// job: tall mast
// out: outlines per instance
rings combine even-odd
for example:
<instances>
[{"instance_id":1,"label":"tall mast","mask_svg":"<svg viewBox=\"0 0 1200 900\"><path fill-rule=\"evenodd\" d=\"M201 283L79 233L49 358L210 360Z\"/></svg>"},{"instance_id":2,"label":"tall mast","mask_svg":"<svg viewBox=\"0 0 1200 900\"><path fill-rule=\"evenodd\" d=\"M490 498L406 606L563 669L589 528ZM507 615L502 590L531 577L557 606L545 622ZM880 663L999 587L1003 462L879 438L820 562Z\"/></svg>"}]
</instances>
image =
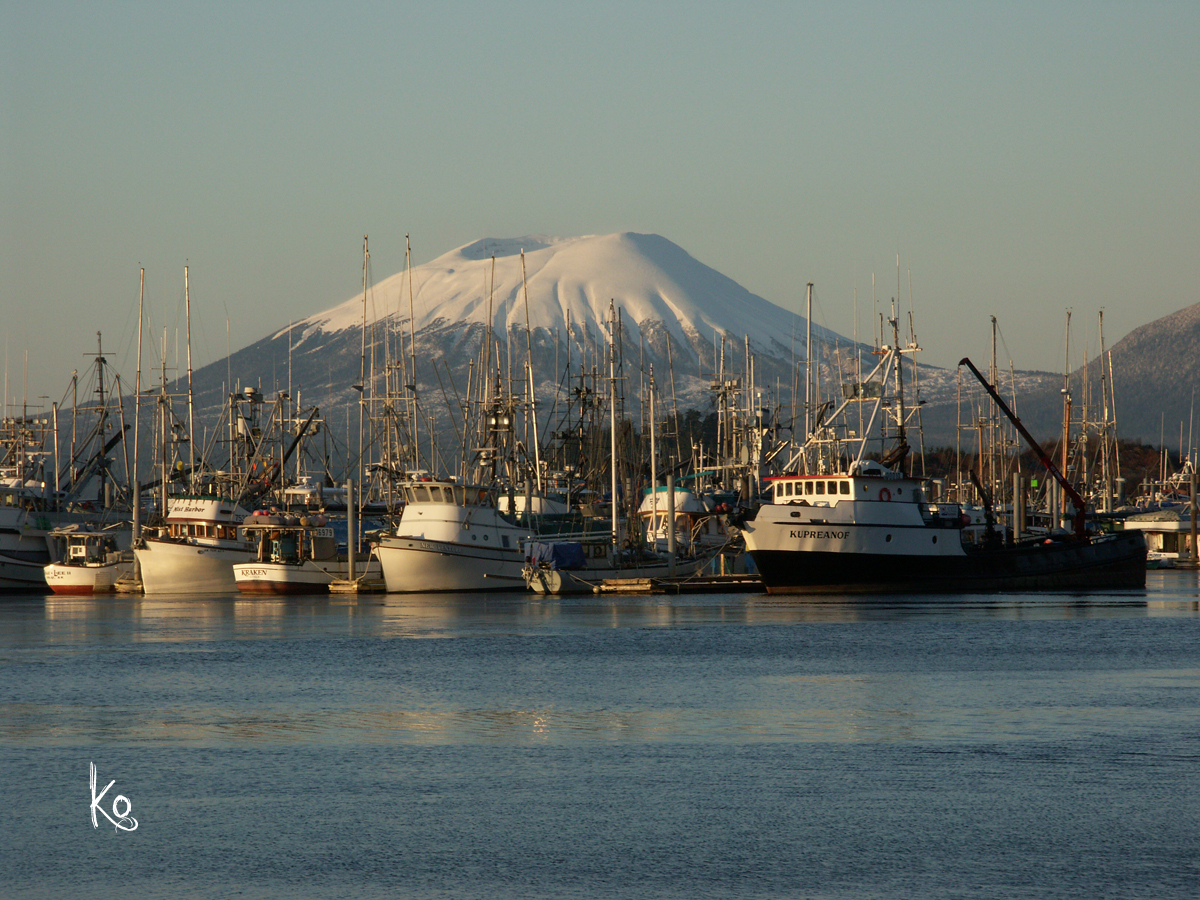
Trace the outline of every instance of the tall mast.
<instances>
[{"instance_id":1,"label":"tall mast","mask_svg":"<svg viewBox=\"0 0 1200 900\"><path fill-rule=\"evenodd\" d=\"M493 252L491 263L491 280L489 288L488 301L487 327L485 337L483 382L481 386L481 396L485 407L490 403L492 382L491 361L491 351L494 327L493 312L494 279L495 267L495 256Z\"/></svg>"},{"instance_id":2,"label":"tall mast","mask_svg":"<svg viewBox=\"0 0 1200 900\"><path fill-rule=\"evenodd\" d=\"M893 301L891 323L893 331L893 347L895 356L897 418L897 447L903 447L906 443L906 431L905 420L906 416L904 394L902 355L899 345L898 321L895 302Z\"/></svg>"},{"instance_id":3,"label":"tall mast","mask_svg":"<svg viewBox=\"0 0 1200 900\"><path fill-rule=\"evenodd\" d=\"M140 269L139 288L139 326L137 368L135 378L135 414L133 443L134 441L134 487L133 496L135 523L139 519L140 495L140 486L138 481L139 444L140 422L141 381L143 322L144 292L144 266ZM134 541L140 536L136 528L133 537Z\"/></svg>"},{"instance_id":4,"label":"tall mast","mask_svg":"<svg viewBox=\"0 0 1200 900\"><path fill-rule=\"evenodd\" d=\"M419 468L419 447L417 422L418 410L417 383L415 345L415 309L413 293L411 247L410 236L406 232L406 258L408 266L408 277L410 320L410 338L409 343L411 367L411 410L410 425L414 468ZM431 453L430 463L432 467L433 461Z\"/></svg>"},{"instance_id":5,"label":"tall mast","mask_svg":"<svg viewBox=\"0 0 1200 900\"><path fill-rule=\"evenodd\" d=\"M191 491L195 492L195 447L193 375L191 353L190 326L190 295L188 266L185 265L185 306L187 349L188 383L188 415L189 419L188 428L189 460L189 483Z\"/></svg>"},{"instance_id":6,"label":"tall mast","mask_svg":"<svg viewBox=\"0 0 1200 900\"><path fill-rule=\"evenodd\" d=\"M653 362L650 366L649 403L650 461L652 507L650 522L653 536L651 546L653 550L656 543L659 524L657 512L657 466L655 433L656 427L655 404L655 384L653 370ZM674 525L669 525L673 529Z\"/></svg>"},{"instance_id":7,"label":"tall mast","mask_svg":"<svg viewBox=\"0 0 1200 900\"><path fill-rule=\"evenodd\" d=\"M102 349L102 339L101 332L97 331L97 371L99 403L99 413L97 427L99 452L103 455L106 439L107 415L107 406L105 394L104 376L104 365L105 361ZM102 459L99 471L100 482L98 500L100 506L104 507L105 491L107 484L107 466Z\"/></svg>"},{"instance_id":8,"label":"tall mast","mask_svg":"<svg viewBox=\"0 0 1200 900\"><path fill-rule=\"evenodd\" d=\"M531 327L529 313L529 304L524 252L523 248L520 255L525 306L527 349L528 380L530 393L530 418L532 422L536 481L539 493L542 489L542 477L540 459L540 443L536 407L536 398L534 388L534 377L532 357Z\"/></svg>"},{"instance_id":9,"label":"tall mast","mask_svg":"<svg viewBox=\"0 0 1200 900\"><path fill-rule=\"evenodd\" d=\"M168 431L168 424L167 420L169 399L167 392L165 379L168 338L167 329L164 325L161 358L161 366L159 408L159 417L161 468L160 474L161 500L160 512L164 517L167 513L168 485L167 437Z\"/></svg>"},{"instance_id":10,"label":"tall mast","mask_svg":"<svg viewBox=\"0 0 1200 900\"><path fill-rule=\"evenodd\" d=\"M138 278L138 371L133 380L133 480L137 482L138 474L138 434L142 429L142 312L145 299L146 279L146 271L143 267Z\"/></svg>"},{"instance_id":11,"label":"tall mast","mask_svg":"<svg viewBox=\"0 0 1200 900\"><path fill-rule=\"evenodd\" d=\"M1110 415L1103 329L1103 309L1098 312L1098 319L1100 352L1099 356L1100 370L1101 401L1103 412L1103 431L1101 449L1101 458L1103 489L1103 512L1110 512L1112 504L1112 490L1113 482L1111 473L1109 422Z\"/></svg>"},{"instance_id":12,"label":"tall mast","mask_svg":"<svg viewBox=\"0 0 1200 900\"><path fill-rule=\"evenodd\" d=\"M812 428L812 325L811 321L812 311L812 296L813 282L808 282L807 287L806 312L806 368L805 391L805 440L807 441L811 434Z\"/></svg>"},{"instance_id":13,"label":"tall mast","mask_svg":"<svg viewBox=\"0 0 1200 900\"><path fill-rule=\"evenodd\" d=\"M988 458L989 471L987 475L988 488L993 497L997 497L996 470L997 472L996 456L999 451L998 444L998 419L994 410L988 418L989 439ZM997 356L997 320L995 316L991 316L991 360L990 379L992 384L999 389L999 380Z\"/></svg>"},{"instance_id":14,"label":"tall mast","mask_svg":"<svg viewBox=\"0 0 1200 900\"><path fill-rule=\"evenodd\" d=\"M1064 402L1064 410L1062 427L1061 470L1062 474L1069 480L1069 451L1072 408L1072 399L1070 389L1069 356L1069 332L1071 311L1069 308L1066 312L1066 322L1064 344L1064 381L1062 391ZM1065 502L1062 509L1065 513Z\"/></svg>"},{"instance_id":15,"label":"tall mast","mask_svg":"<svg viewBox=\"0 0 1200 900\"><path fill-rule=\"evenodd\" d=\"M360 361L360 377L359 382L356 386L360 396L359 410L358 459L356 485L360 492L363 478L364 456L364 435L366 395L366 345L367 323L367 295L369 252L368 236L364 234L363 267L363 325L361 338ZM354 497L347 497L347 504L353 504ZM350 535L347 540L354 541L356 536Z\"/></svg>"},{"instance_id":16,"label":"tall mast","mask_svg":"<svg viewBox=\"0 0 1200 900\"><path fill-rule=\"evenodd\" d=\"M619 538L618 531L618 482L617 459L616 387L615 369L617 332L615 306L610 300L610 328L611 332L610 347L610 455L611 481L611 522L614 557Z\"/></svg>"}]
</instances>

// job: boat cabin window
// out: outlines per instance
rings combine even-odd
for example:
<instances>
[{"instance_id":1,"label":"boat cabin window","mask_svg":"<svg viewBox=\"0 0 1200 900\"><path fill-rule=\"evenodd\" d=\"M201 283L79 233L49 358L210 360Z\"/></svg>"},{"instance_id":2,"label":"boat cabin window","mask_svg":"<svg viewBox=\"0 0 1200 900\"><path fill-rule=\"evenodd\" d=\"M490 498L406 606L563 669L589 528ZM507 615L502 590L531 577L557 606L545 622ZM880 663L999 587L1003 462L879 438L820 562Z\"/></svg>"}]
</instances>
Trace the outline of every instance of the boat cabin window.
<instances>
[{"instance_id":1,"label":"boat cabin window","mask_svg":"<svg viewBox=\"0 0 1200 900\"><path fill-rule=\"evenodd\" d=\"M825 492L825 482L821 481L817 481L815 485L815 493L818 495L823 495Z\"/></svg>"},{"instance_id":2,"label":"boat cabin window","mask_svg":"<svg viewBox=\"0 0 1200 900\"><path fill-rule=\"evenodd\" d=\"M850 487L850 483L847 481L840 481L839 484L839 490L840 494L847 495L851 494Z\"/></svg>"},{"instance_id":3,"label":"boat cabin window","mask_svg":"<svg viewBox=\"0 0 1200 900\"><path fill-rule=\"evenodd\" d=\"M813 482L809 481L804 483L804 490L805 494L810 495L814 492Z\"/></svg>"}]
</instances>

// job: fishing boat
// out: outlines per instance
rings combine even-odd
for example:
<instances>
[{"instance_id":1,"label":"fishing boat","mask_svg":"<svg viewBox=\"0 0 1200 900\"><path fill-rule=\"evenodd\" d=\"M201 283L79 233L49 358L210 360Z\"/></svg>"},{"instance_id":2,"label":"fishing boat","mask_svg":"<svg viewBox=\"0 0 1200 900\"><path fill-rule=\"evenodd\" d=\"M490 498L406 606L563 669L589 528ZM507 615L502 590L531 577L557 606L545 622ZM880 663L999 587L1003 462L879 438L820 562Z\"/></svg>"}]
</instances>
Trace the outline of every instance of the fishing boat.
<instances>
[{"instance_id":1,"label":"fishing boat","mask_svg":"<svg viewBox=\"0 0 1200 900\"><path fill-rule=\"evenodd\" d=\"M880 462L865 458L866 439L861 441L856 455L838 471L789 474L772 480L769 499L742 526L746 544L769 593L956 593L1134 588L1145 586L1146 543L1140 532L1090 533L1085 528L1086 503L978 370L965 357L959 364L967 366L1029 444L1075 506L1074 530L1019 540L1010 530L997 528L990 507L981 527L957 504L929 502L924 480L902 472L908 450L905 436L902 388L891 399L898 423L895 447ZM845 397L876 397L871 422L881 409L890 373L901 386L899 336L876 369L881 381L871 390L846 390Z\"/></svg>"},{"instance_id":2,"label":"fishing boat","mask_svg":"<svg viewBox=\"0 0 1200 900\"><path fill-rule=\"evenodd\" d=\"M232 565L253 560L256 547L238 529L249 512L231 499L210 495L179 495L169 498L165 523L157 529L147 529L134 552L139 565L145 593L230 593L237 590Z\"/></svg>"},{"instance_id":3,"label":"fishing boat","mask_svg":"<svg viewBox=\"0 0 1200 900\"><path fill-rule=\"evenodd\" d=\"M523 570L526 586L537 594L590 593L604 581L656 579L691 576L702 570L731 540L719 526L714 508L690 491L660 485L656 490L647 492L638 514L638 530L630 540L620 522L613 520L610 530L583 540L533 540L525 545L526 564Z\"/></svg>"},{"instance_id":4,"label":"fishing boat","mask_svg":"<svg viewBox=\"0 0 1200 900\"><path fill-rule=\"evenodd\" d=\"M74 525L52 531L49 538L58 548L57 561L44 566L44 576L47 584L54 593L87 595L114 592L117 581L132 576L134 555L128 548L129 533L122 523L118 528L96 529Z\"/></svg>"},{"instance_id":5,"label":"fishing boat","mask_svg":"<svg viewBox=\"0 0 1200 900\"><path fill-rule=\"evenodd\" d=\"M638 511L638 515L647 544L663 552L671 542L671 526L674 525L674 545L682 552L690 552L694 547L698 554L726 546L733 538L725 529L721 514L730 512L732 508L728 503L677 486L672 489L673 497L669 502L667 495L668 487L660 484L652 491L646 491ZM673 524L668 511L669 506L674 515Z\"/></svg>"},{"instance_id":6,"label":"fishing boat","mask_svg":"<svg viewBox=\"0 0 1200 900\"><path fill-rule=\"evenodd\" d=\"M388 592L483 591L510 590L523 588L525 559L522 543L528 540L537 523L519 521L499 511L496 488L465 485L446 480L431 480L401 485L405 505L395 527L378 535L372 542L373 551L379 560ZM580 536L577 531L570 534L560 533L558 517L542 516L541 523L563 539Z\"/></svg>"},{"instance_id":7,"label":"fishing boat","mask_svg":"<svg viewBox=\"0 0 1200 900\"><path fill-rule=\"evenodd\" d=\"M747 546L769 593L944 593L1135 588L1145 584L1146 544L1140 533L1058 534L1019 541L986 526L973 525L958 504L929 503L922 480L905 476L875 462L861 461L846 475L777 477L772 484L772 497L743 528Z\"/></svg>"},{"instance_id":8,"label":"fishing boat","mask_svg":"<svg viewBox=\"0 0 1200 900\"><path fill-rule=\"evenodd\" d=\"M369 581L377 581L382 575L380 564L375 558L358 560L352 573L349 552L340 551L334 528L323 514L299 516L274 514L268 511L255 511L243 524L244 533L256 548L253 560L235 564L233 570L237 590L249 594L292 594L327 593L333 582L360 576Z\"/></svg>"},{"instance_id":9,"label":"fishing boat","mask_svg":"<svg viewBox=\"0 0 1200 900\"><path fill-rule=\"evenodd\" d=\"M1147 568L1173 568L1190 558L1191 518L1189 510L1185 507L1183 511L1172 509L1161 509L1129 516L1123 520L1123 528L1127 531L1137 531L1144 535L1148 547Z\"/></svg>"},{"instance_id":10,"label":"fishing boat","mask_svg":"<svg viewBox=\"0 0 1200 900\"><path fill-rule=\"evenodd\" d=\"M687 556L677 558L673 565L669 556L642 546L614 545L607 534L583 541L530 541L525 546L526 563L522 571L526 587L536 593L552 595L579 593L592 593L597 586L606 581L638 579L656 579L692 575L704 568L712 556L699 557Z\"/></svg>"}]
</instances>

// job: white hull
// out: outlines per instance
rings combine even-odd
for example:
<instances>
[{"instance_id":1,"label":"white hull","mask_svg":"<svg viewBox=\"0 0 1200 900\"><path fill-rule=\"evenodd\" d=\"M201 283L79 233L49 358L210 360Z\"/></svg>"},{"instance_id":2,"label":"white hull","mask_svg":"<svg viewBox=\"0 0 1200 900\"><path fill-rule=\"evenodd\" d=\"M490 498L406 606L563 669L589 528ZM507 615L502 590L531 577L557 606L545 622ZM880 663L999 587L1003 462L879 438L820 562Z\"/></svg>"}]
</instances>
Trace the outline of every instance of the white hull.
<instances>
[{"instance_id":1,"label":"white hull","mask_svg":"<svg viewBox=\"0 0 1200 900\"><path fill-rule=\"evenodd\" d=\"M308 560L299 564L260 562L245 562L232 566L237 589L243 593L264 594L321 593L327 592L332 581L349 579L349 566L347 561L319 561ZM369 581L378 581L382 573L378 560L357 560L355 568L355 578L362 577Z\"/></svg>"},{"instance_id":2,"label":"white hull","mask_svg":"<svg viewBox=\"0 0 1200 900\"><path fill-rule=\"evenodd\" d=\"M382 535L374 545L374 551L381 564L388 592L401 593L521 590L525 589L523 544L531 529L511 523L497 510L490 490L441 482L405 486L406 504L394 533Z\"/></svg>"},{"instance_id":3,"label":"white hull","mask_svg":"<svg viewBox=\"0 0 1200 900\"><path fill-rule=\"evenodd\" d=\"M460 543L409 537L391 536L383 538L374 550L381 566L388 592L487 591L524 589L523 560L517 533L514 528L511 538L514 548L473 546Z\"/></svg>"},{"instance_id":4,"label":"white hull","mask_svg":"<svg viewBox=\"0 0 1200 900\"><path fill-rule=\"evenodd\" d=\"M112 593L115 589L115 584L117 580L132 576L132 562L120 562L102 565L81 565L51 564L44 567L45 580L50 589L56 594L83 594Z\"/></svg>"},{"instance_id":5,"label":"white hull","mask_svg":"<svg viewBox=\"0 0 1200 900\"><path fill-rule=\"evenodd\" d=\"M254 555L248 547L233 548L147 539L144 546L135 550L140 569L144 592L148 594L171 593L206 594L235 592L237 587L233 571L234 564L250 561Z\"/></svg>"}]
</instances>

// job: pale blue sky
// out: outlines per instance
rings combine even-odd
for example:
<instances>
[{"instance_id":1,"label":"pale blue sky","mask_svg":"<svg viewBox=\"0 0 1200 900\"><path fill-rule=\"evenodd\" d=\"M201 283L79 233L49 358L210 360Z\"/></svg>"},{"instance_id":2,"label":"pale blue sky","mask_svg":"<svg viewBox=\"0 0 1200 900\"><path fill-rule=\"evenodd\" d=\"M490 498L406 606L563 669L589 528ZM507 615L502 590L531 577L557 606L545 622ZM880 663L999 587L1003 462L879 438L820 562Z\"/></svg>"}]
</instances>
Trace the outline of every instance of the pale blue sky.
<instances>
[{"instance_id":1,"label":"pale blue sky","mask_svg":"<svg viewBox=\"0 0 1200 900\"><path fill-rule=\"evenodd\" d=\"M418 264L480 237L595 234L626 230L658 233L771 302L802 312L805 282L816 282L818 323L851 334L853 289L867 310L874 271L881 302L894 295L899 250L906 308L911 269L918 330L927 362L952 366L964 354L987 357L990 314L1000 318L1004 357L1020 368L1062 369L1064 311L1072 307L1077 363L1096 340L1096 313L1103 307L1108 345L1141 324L1200 301L1200 3L648 3L580 5L544 2L474 3L8 3L1 5L0 102L3 177L0 286L10 397L20 396L25 349L29 349L30 395L57 398L103 329L109 354L129 380L134 372L138 267L146 266L151 329L181 326L184 263L190 264L196 365L225 356L227 318L233 349L355 294L361 280L361 235L369 233L376 282L402 268L407 231Z\"/></svg>"}]
</instances>

